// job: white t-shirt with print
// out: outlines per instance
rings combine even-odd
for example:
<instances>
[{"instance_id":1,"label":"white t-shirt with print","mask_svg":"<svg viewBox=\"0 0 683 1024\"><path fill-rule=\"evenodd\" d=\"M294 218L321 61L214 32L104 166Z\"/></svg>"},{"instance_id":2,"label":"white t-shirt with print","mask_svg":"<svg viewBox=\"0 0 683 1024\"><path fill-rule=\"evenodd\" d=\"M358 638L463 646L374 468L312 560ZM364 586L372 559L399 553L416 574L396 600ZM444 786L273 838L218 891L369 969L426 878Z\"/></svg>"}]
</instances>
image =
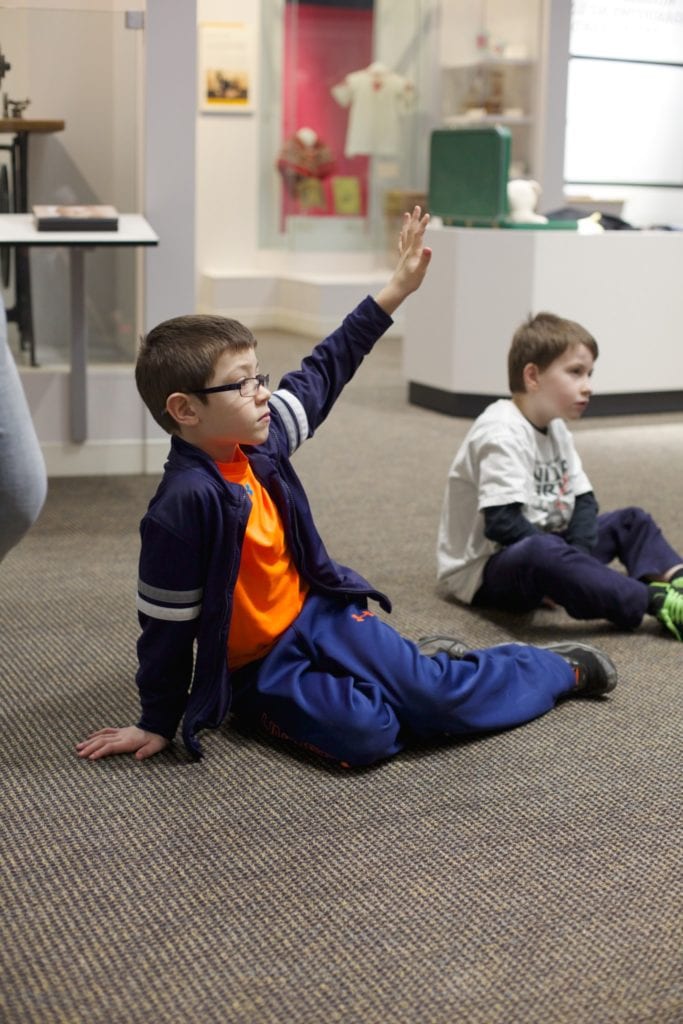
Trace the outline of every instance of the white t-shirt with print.
<instances>
[{"instance_id":1,"label":"white t-shirt with print","mask_svg":"<svg viewBox=\"0 0 683 1024\"><path fill-rule=\"evenodd\" d=\"M510 398L492 402L474 422L456 455L449 472L440 521L437 548L437 579L445 593L469 603L481 584L485 562L501 546L485 537L483 509L521 502L523 515L533 524L548 532L563 532L572 518L576 497L593 489L583 469L570 432L562 419L553 419L545 432L538 430L522 414Z\"/></svg>"}]
</instances>

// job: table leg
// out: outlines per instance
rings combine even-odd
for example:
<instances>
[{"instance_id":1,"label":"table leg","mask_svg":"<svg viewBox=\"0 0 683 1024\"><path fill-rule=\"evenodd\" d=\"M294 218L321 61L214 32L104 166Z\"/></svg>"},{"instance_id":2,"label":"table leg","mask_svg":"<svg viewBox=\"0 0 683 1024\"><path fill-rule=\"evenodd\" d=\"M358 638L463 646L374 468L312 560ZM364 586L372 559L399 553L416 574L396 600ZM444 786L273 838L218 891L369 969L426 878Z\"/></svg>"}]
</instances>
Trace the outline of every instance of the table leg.
<instances>
[{"instance_id":1,"label":"table leg","mask_svg":"<svg viewBox=\"0 0 683 1024\"><path fill-rule=\"evenodd\" d=\"M28 350L30 355L30 366L37 366L33 328L31 296L29 251L26 247L16 246L12 255L14 266L14 304L6 309L5 314L8 322L17 324L21 350ZM14 213L28 212L28 181L27 174L28 144L27 133L19 132L14 136L11 145L0 145L0 150L8 152L10 156L11 184L8 179L6 166L2 168L3 188L0 197L0 211L8 213L10 207ZM10 266L10 251L6 250L0 254L2 262L2 283L6 286L8 282Z\"/></svg>"},{"instance_id":2,"label":"table leg","mask_svg":"<svg viewBox=\"0 0 683 1024\"><path fill-rule=\"evenodd\" d=\"M34 367L38 365L36 356L33 324L30 273L30 257L28 247L18 246L15 249L15 305L7 314L8 320L16 322L19 330L20 338L20 346L23 352L28 350L30 358L30 365Z\"/></svg>"},{"instance_id":3,"label":"table leg","mask_svg":"<svg viewBox=\"0 0 683 1024\"><path fill-rule=\"evenodd\" d=\"M37 366L33 325L29 252L26 247L16 247L14 256L15 274L15 304L6 314L8 321L17 323L19 333L21 350L30 352L30 366ZM15 135L11 148L12 186L12 199L14 212L28 212L28 133L21 131Z\"/></svg>"},{"instance_id":4,"label":"table leg","mask_svg":"<svg viewBox=\"0 0 683 1024\"><path fill-rule=\"evenodd\" d=\"M84 258L85 250L79 246L70 247L70 306L71 310L70 377L70 414L71 440L75 443L83 443L87 438L87 342L85 301Z\"/></svg>"}]
</instances>

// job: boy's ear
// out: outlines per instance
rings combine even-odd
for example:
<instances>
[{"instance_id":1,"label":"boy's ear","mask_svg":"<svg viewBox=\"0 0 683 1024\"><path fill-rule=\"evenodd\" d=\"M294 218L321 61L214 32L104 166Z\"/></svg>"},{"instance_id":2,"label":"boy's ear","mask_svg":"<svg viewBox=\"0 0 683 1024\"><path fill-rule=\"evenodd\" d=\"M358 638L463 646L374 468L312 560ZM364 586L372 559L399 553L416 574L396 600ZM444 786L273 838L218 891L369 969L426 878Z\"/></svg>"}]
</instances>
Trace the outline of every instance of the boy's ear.
<instances>
[{"instance_id":1,"label":"boy's ear","mask_svg":"<svg viewBox=\"0 0 683 1024\"><path fill-rule=\"evenodd\" d=\"M165 407L166 411L179 426L190 426L195 425L198 421L198 416L191 397L184 393L176 392L168 396Z\"/></svg>"},{"instance_id":2,"label":"boy's ear","mask_svg":"<svg viewBox=\"0 0 683 1024\"><path fill-rule=\"evenodd\" d=\"M525 391L530 392L537 391L540 384L540 371L538 365L534 363L529 363L524 366L523 373L523 379L525 387Z\"/></svg>"}]
</instances>

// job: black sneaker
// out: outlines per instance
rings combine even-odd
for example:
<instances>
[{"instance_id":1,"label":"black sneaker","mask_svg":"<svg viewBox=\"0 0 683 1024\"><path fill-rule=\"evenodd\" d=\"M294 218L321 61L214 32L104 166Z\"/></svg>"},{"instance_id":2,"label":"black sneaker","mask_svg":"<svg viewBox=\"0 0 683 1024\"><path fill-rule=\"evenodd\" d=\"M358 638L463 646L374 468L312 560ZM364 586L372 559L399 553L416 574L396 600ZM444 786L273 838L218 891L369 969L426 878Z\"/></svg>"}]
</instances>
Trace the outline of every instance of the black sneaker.
<instances>
[{"instance_id":1,"label":"black sneaker","mask_svg":"<svg viewBox=\"0 0 683 1024\"><path fill-rule=\"evenodd\" d=\"M416 642L420 651L427 656L433 656L439 653L446 653L450 659L459 660L472 648L459 639L451 636L441 635L433 635L420 638Z\"/></svg>"},{"instance_id":2,"label":"black sneaker","mask_svg":"<svg viewBox=\"0 0 683 1024\"><path fill-rule=\"evenodd\" d=\"M617 681L617 670L609 656L599 649L587 644L567 642L533 645L512 641L517 646L534 646L558 654L572 667L575 677L575 687L571 695L596 696L610 692L615 688ZM432 656L438 653L446 653L451 659L460 660L472 649L461 640L448 636L437 635L422 638L416 642L422 653Z\"/></svg>"},{"instance_id":3,"label":"black sneaker","mask_svg":"<svg viewBox=\"0 0 683 1024\"><path fill-rule=\"evenodd\" d=\"M566 642L537 645L542 649L552 651L564 659L573 669L575 676L575 686L570 696L598 696L614 690L617 682L617 671L615 665L606 653L597 648L587 644Z\"/></svg>"}]
</instances>

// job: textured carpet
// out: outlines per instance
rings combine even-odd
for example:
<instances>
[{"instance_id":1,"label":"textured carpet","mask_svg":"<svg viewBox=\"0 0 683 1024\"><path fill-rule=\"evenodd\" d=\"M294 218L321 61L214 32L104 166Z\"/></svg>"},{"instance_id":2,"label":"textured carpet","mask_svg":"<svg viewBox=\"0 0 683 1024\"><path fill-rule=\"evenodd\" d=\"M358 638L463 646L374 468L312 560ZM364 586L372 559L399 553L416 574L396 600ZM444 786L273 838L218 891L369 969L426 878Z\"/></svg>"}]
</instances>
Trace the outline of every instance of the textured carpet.
<instances>
[{"instance_id":1,"label":"textured carpet","mask_svg":"<svg viewBox=\"0 0 683 1024\"><path fill-rule=\"evenodd\" d=\"M96 726L129 723L136 716L134 599L139 519L157 481L131 477L52 481L46 508L37 526L0 567L0 616L2 733L0 1019L8 1024L116 1024L120 1022L414 1024L680 1024L683 1019L683 802L682 797L683 649L651 622L628 636L601 622L574 623L561 610L522 617L488 616L439 601L434 592L434 542L447 464L469 424L405 405L399 344L386 341L365 365L316 439L296 456L322 532L335 556L359 569L396 601L392 622L411 637L442 630L462 635L476 646L513 638L587 637L602 645L618 663L621 681L612 696L602 701L570 701L524 728L467 742L416 748L375 769L348 773L228 727L203 735L207 758L195 766L176 747L141 765L126 757L89 765L76 759L72 745ZM638 502L651 510L673 543L683 549L680 473L683 415L659 418L587 421L577 426L577 442L604 509ZM276 375L308 344L271 334L261 339L260 364Z\"/></svg>"}]
</instances>

